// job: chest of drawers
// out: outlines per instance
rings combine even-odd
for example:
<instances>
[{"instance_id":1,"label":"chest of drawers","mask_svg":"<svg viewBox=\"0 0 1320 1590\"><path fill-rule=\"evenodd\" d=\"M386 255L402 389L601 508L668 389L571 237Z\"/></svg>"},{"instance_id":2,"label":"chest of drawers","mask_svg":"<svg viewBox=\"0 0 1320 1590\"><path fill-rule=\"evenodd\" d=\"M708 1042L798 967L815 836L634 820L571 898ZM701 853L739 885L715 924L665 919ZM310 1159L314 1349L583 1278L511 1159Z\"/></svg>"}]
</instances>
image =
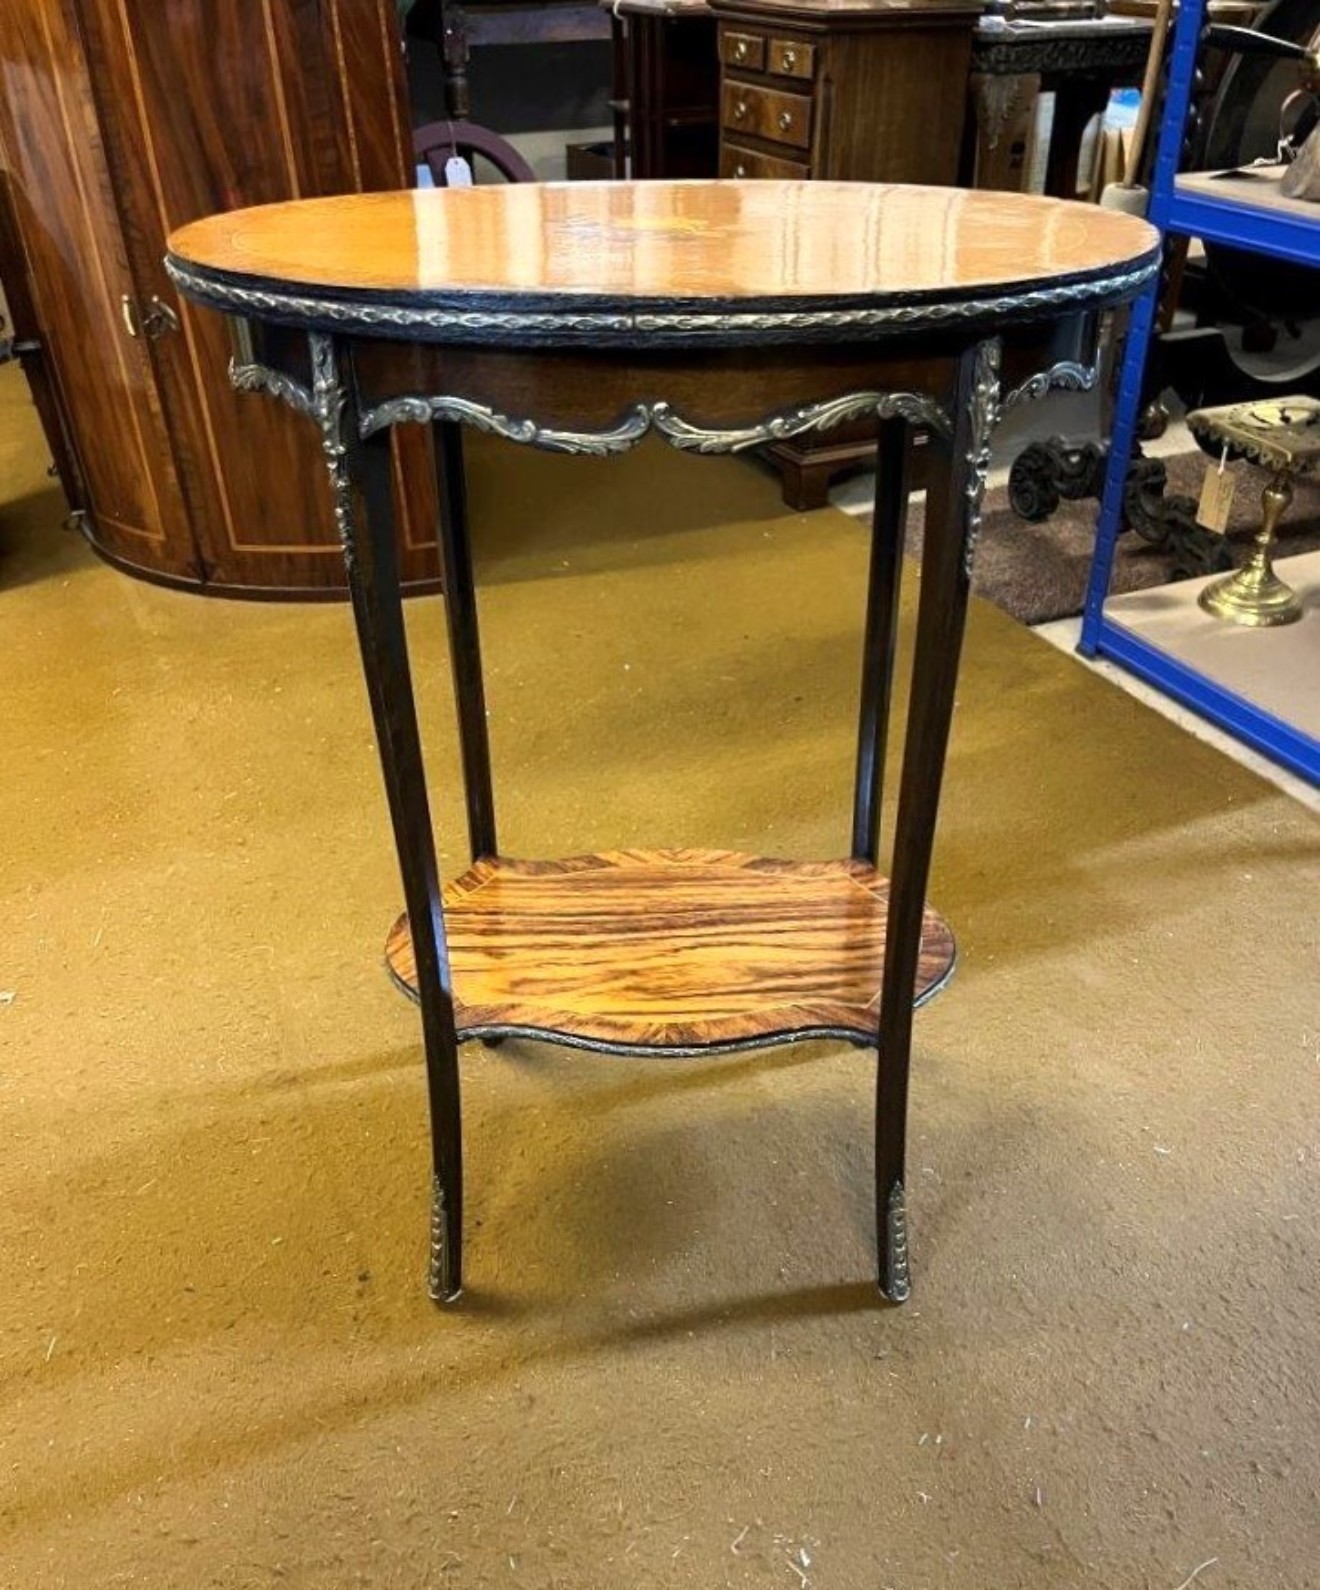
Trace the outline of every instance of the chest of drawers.
<instances>
[{"instance_id":1,"label":"chest of drawers","mask_svg":"<svg viewBox=\"0 0 1320 1590\"><path fill-rule=\"evenodd\" d=\"M719 20L720 92L720 175L745 178L800 178L953 184L958 178L972 37L982 6L964 3L895 5L891 0L713 0L711 9Z\"/></svg>"}]
</instances>

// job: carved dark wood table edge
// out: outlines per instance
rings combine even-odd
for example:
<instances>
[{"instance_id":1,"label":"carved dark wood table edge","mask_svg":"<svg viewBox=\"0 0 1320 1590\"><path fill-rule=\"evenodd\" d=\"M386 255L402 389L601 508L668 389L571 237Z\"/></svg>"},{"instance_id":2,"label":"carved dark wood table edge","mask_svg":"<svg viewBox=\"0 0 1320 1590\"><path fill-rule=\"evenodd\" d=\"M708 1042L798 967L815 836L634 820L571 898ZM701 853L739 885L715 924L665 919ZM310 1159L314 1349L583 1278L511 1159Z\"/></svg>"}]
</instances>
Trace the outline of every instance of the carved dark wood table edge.
<instances>
[{"instance_id":1,"label":"carved dark wood table edge","mask_svg":"<svg viewBox=\"0 0 1320 1590\"><path fill-rule=\"evenodd\" d=\"M1055 105L1048 150L1044 186L1047 194L1070 198L1076 195L1081 141L1088 122L1105 107L1114 88L1140 82L1152 31L1149 20L1099 15L1093 18L1018 21L984 17L973 36L970 82L977 87L981 115L972 115L972 125L984 121L978 132L992 150L1016 104L1012 84L1032 85L1032 104L1037 93L1054 93Z\"/></svg>"},{"instance_id":2,"label":"carved dark wood table edge","mask_svg":"<svg viewBox=\"0 0 1320 1590\"><path fill-rule=\"evenodd\" d=\"M1095 366L1047 360L1006 390L1000 368L1048 352L1050 326L1106 310L1136 295L1158 266L1157 234L1133 218L1029 196L857 184L704 182L503 187L315 201L217 217L174 234L167 268L181 292L232 317L237 331L236 385L277 395L320 427L403 879L407 919L390 937L390 965L421 1005L434 1172L429 1291L441 1301L462 1289L462 1152L457 1051L461 1039L525 1033L627 1054L703 1054L827 1034L877 1048L876 1189L880 1292L895 1303L909 1296L904 1166L912 1010L948 977L953 939L925 901L969 587L994 428L1005 411L1056 386L1092 386ZM684 452L733 452L866 414L880 420L878 491L867 594L850 853L842 862L800 863L706 851L637 851L528 863L499 855L462 461L462 425L549 450L604 455L628 450L653 431ZM442 889L423 767L392 533L389 432L405 422L433 426L440 466L440 539L473 869ZM892 881L877 871L911 429L927 432L932 463L911 698L892 841ZM509 951L548 932L571 951L509 966ZM684 969L677 993L645 975L654 957ZM498 221L514 245L492 264L488 227ZM694 967L715 948L716 973L704 983ZM1015 228L1038 253L1014 249Z\"/></svg>"},{"instance_id":3,"label":"carved dark wood table edge","mask_svg":"<svg viewBox=\"0 0 1320 1590\"><path fill-rule=\"evenodd\" d=\"M1143 19L1108 17L1051 20L1047 21L982 23L973 39L973 70L996 75L1039 74L1047 78L1076 73L1100 75L1139 75L1145 63L1152 25Z\"/></svg>"}]
</instances>

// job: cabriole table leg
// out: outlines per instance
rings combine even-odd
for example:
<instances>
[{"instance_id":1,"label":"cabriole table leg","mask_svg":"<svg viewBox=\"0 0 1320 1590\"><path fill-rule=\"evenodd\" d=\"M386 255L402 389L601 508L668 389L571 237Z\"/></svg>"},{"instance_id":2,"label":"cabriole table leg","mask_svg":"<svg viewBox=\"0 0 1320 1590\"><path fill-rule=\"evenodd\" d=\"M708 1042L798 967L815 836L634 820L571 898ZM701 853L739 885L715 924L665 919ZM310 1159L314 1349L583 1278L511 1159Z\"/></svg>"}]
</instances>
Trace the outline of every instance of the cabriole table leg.
<instances>
[{"instance_id":1,"label":"cabriole table leg","mask_svg":"<svg viewBox=\"0 0 1320 1590\"><path fill-rule=\"evenodd\" d=\"M906 1119L913 1008L923 913L970 586L972 557L979 527L990 440L999 409L999 342L989 341L970 348L959 361L953 398L951 436L932 434L921 586L913 669L913 685L899 795L880 1008L876 1132L876 1192L880 1290L897 1304L909 1296L905 1180Z\"/></svg>"},{"instance_id":2,"label":"cabriole table leg","mask_svg":"<svg viewBox=\"0 0 1320 1590\"><path fill-rule=\"evenodd\" d=\"M439 1302L457 1298L462 1286L462 1149L457 1036L435 848L409 664L397 562L388 431L360 440L360 404L350 347L314 333L311 339L315 406L332 483L364 673L370 699L416 957L429 1100L433 1164L433 1200L429 1272L429 1294Z\"/></svg>"},{"instance_id":3,"label":"cabriole table leg","mask_svg":"<svg viewBox=\"0 0 1320 1590\"><path fill-rule=\"evenodd\" d=\"M474 862L497 854L495 811L473 562L469 531L462 428L458 422L441 420L433 424L438 480L440 558L451 665L458 722L471 857Z\"/></svg>"},{"instance_id":4,"label":"cabriole table leg","mask_svg":"<svg viewBox=\"0 0 1320 1590\"><path fill-rule=\"evenodd\" d=\"M896 417L880 420L877 452L877 474L866 613L853 814L852 856L873 866L878 865L879 825L891 697L903 549L909 491L910 428L905 418Z\"/></svg>"}]
</instances>

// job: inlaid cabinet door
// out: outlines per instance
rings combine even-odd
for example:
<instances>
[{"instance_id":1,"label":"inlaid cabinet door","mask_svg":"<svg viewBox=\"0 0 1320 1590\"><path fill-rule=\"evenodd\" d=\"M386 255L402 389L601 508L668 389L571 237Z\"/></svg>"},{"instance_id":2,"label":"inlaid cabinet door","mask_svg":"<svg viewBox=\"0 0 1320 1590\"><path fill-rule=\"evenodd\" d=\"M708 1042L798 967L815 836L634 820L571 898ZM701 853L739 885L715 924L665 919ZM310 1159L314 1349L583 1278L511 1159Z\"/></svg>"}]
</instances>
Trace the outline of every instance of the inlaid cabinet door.
<instances>
[{"instance_id":1,"label":"inlaid cabinet door","mask_svg":"<svg viewBox=\"0 0 1320 1590\"><path fill-rule=\"evenodd\" d=\"M135 283L123 245L113 188L71 0L46 0L42 5L13 5L0 3L0 138L8 165L14 214L25 243L34 305L50 362L59 370L61 393L77 438L79 461L105 549L136 564L189 578L196 556L147 347L135 330Z\"/></svg>"},{"instance_id":2,"label":"inlaid cabinet door","mask_svg":"<svg viewBox=\"0 0 1320 1590\"><path fill-rule=\"evenodd\" d=\"M227 381L230 339L222 317L182 303L163 270L166 237L177 226L216 211L319 194L405 186L410 167L401 50L393 0L79 0L88 54L114 161L140 302L167 307L151 344L208 583L218 587L259 584L293 590L341 586L343 573L317 433L309 423L280 406L235 393ZM396 471L404 577L411 580L433 577L435 559L429 438L421 430L400 440L409 455Z\"/></svg>"}]
</instances>

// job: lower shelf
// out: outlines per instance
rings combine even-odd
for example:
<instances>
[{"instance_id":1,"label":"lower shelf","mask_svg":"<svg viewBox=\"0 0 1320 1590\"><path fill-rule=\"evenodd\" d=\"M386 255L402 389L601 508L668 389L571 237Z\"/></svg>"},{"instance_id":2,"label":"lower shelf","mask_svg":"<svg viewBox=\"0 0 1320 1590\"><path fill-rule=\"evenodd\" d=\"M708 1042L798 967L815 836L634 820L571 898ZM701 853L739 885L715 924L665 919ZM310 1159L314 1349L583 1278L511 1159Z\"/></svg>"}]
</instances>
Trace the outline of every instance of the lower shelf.
<instances>
[{"instance_id":1,"label":"lower shelf","mask_svg":"<svg viewBox=\"0 0 1320 1590\"><path fill-rule=\"evenodd\" d=\"M784 1043L808 1037L835 1037L875 1044L889 885L872 867L852 860L800 864L713 850L618 851L549 862L482 861L443 889L459 1037L524 1035L619 1053L682 1054ZM914 1001L920 1004L947 981L956 959L952 934L940 916L926 911ZM400 986L415 999L418 986L407 916L397 922L387 941L387 964Z\"/></svg>"},{"instance_id":2,"label":"lower shelf","mask_svg":"<svg viewBox=\"0 0 1320 1590\"><path fill-rule=\"evenodd\" d=\"M1275 570L1300 596L1304 614L1299 621L1281 627L1255 628L1230 623L1202 611L1196 599L1216 575L1110 598L1104 605L1097 641L1098 651L1192 708L1278 762L1313 782L1320 780L1320 705L1313 685L1320 667L1320 551L1280 558Z\"/></svg>"}]
</instances>

